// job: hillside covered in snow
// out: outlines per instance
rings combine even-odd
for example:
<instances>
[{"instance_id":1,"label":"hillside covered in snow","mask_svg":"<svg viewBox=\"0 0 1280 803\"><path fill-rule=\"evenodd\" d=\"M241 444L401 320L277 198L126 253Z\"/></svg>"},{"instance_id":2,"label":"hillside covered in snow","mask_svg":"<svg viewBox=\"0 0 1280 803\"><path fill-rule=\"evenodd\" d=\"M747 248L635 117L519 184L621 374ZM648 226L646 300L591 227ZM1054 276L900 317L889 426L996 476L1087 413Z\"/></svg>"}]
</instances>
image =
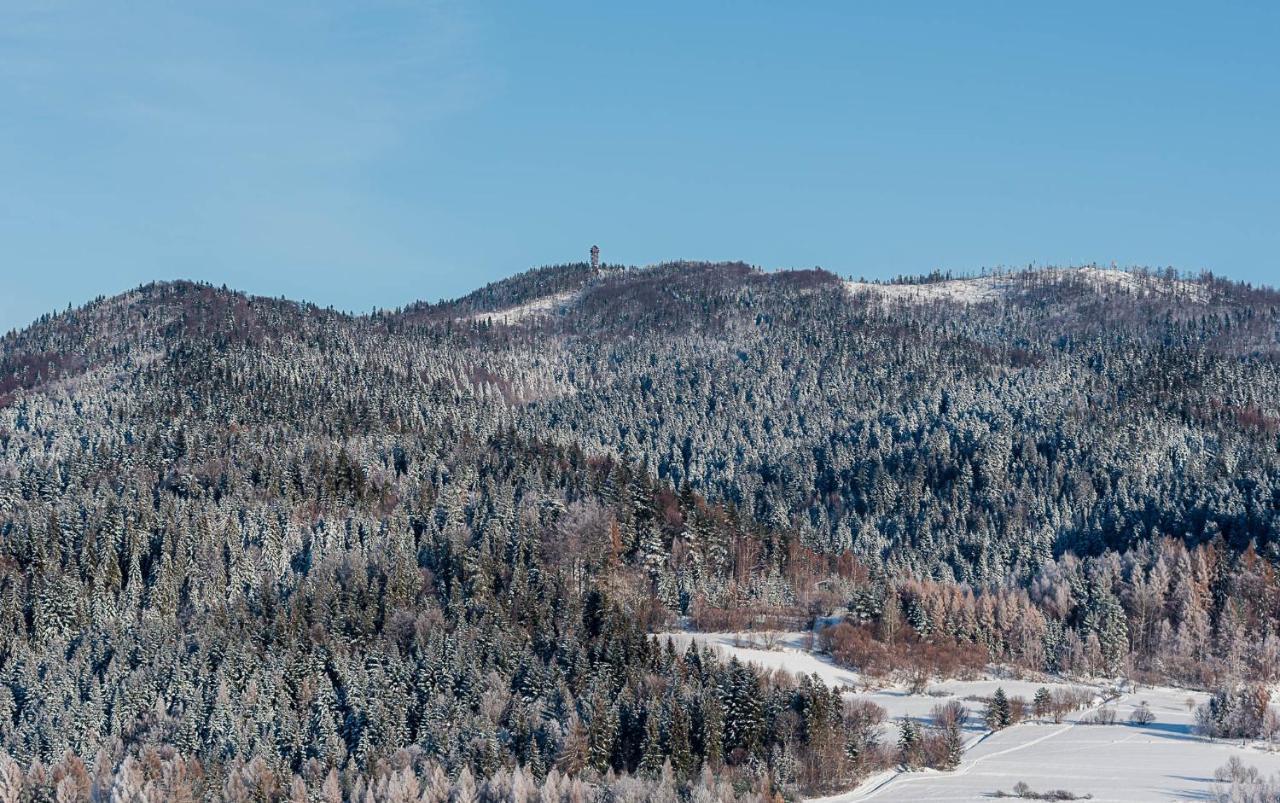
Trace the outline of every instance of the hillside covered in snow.
<instances>
[{"instance_id":1,"label":"hillside covered in snow","mask_svg":"<svg viewBox=\"0 0 1280 803\"><path fill-rule=\"evenodd\" d=\"M454 300L357 315L186 282L152 284L45 317L0 339L0 784L29 798L210 799L539 800L770 800L845 793L901 764L934 768L884 785L881 799L995 793L1023 779L1037 790L1071 771L1096 773L1073 789L1105 800L1102 774L1120 769L1121 751L1195 776L1159 784L1206 794L1205 771L1227 740L1267 740L1280 673L1280 292L1210 277L1078 267L856 283L819 269L767 272L742 263L679 263L637 268L572 264L527 271ZM1089 711L1071 690L1102 677L1193 689L1204 708L1128 731L1002 717L1000 732L969 746L983 729L956 708L986 709L996 672L1049 684L1071 717ZM693 639L668 649L653 633L809 632L816 642L794 664L836 674L797 679ZM898 746L898 713L924 723ZM1047 763L1060 746L1088 765Z\"/></svg>"}]
</instances>

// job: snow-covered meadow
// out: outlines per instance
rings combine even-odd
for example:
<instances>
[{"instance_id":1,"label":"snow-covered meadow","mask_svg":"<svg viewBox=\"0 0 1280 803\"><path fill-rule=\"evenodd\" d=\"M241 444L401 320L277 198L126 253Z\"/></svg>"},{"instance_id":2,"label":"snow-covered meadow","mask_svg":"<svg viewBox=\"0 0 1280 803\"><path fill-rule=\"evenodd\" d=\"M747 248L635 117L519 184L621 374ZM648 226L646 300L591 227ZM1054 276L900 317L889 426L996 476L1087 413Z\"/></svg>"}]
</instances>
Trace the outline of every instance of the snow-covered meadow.
<instances>
[{"instance_id":1,"label":"snow-covered meadow","mask_svg":"<svg viewBox=\"0 0 1280 803\"><path fill-rule=\"evenodd\" d=\"M855 296L865 294L876 296L886 305L896 302L918 304L922 303L945 302L968 305L999 301L1026 285L1029 272L1012 272L920 283L888 283L853 281L844 281L845 290ZM1109 292L1173 296L1197 302L1209 300L1204 287L1193 282L1175 279L1166 279L1123 270L1085 266L1073 268L1047 269L1035 273L1036 281L1081 281L1098 293Z\"/></svg>"},{"instance_id":2,"label":"snow-covered meadow","mask_svg":"<svg viewBox=\"0 0 1280 803\"><path fill-rule=\"evenodd\" d=\"M983 705L974 699L989 697L1001 686L1010 697L1020 696L1030 701L1039 687L1051 689L1086 688L1101 696L1103 688L1074 683L990 677L968 680L951 680L931 684L923 694L911 694L904 684L888 685L865 678L858 672L838 666L824 656L815 654L807 648L806 633L777 634L766 638L757 633L676 633L659 634L661 641L671 638L678 648L684 649L692 639L714 647L726 656L733 656L762 668L798 674L816 675L829 686L845 687L848 698L872 701L886 710L888 718L886 727L896 734L896 721L904 717L926 720L934 707L956 699L977 714ZM969 724L972 730L980 730L980 723L975 720Z\"/></svg>"},{"instance_id":3,"label":"snow-covered meadow","mask_svg":"<svg viewBox=\"0 0 1280 803\"><path fill-rule=\"evenodd\" d=\"M522 304L502 309L477 312L465 317L465 320L483 321L488 320L496 324L513 325L529 319L552 314L571 303L579 295L579 290L569 290L537 298Z\"/></svg>"},{"instance_id":4,"label":"snow-covered meadow","mask_svg":"<svg viewBox=\"0 0 1280 803\"><path fill-rule=\"evenodd\" d=\"M991 677L933 683L924 694L911 694L904 686L871 686L857 672L838 666L807 649L806 634L669 633L659 635L683 648L693 639L765 669L816 675L829 685L845 687L847 697L870 700L886 709L890 720L886 739L897 735L892 721L905 717L925 719L935 705L957 698L974 712L968 727L971 734L962 764L955 772L888 772L873 777L851 792L820 799L821 803L851 803L855 801L963 801L987 799L1022 782L1038 792L1061 789L1099 801L1165 801L1212 800L1215 788L1214 771L1234 756L1268 774L1280 772L1280 754L1255 745L1207 740L1194 734L1194 707L1205 701L1206 694L1183 689L1142 687L1102 703L1110 684L1089 685L1063 681ZM979 722L983 705L972 698L987 697L1001 686L1008 695L1030 699L1041 688L1089 688L1096 694L1096 703L1116 710L1116 725L1094 725L1081 723L1093 710L1075 712L1059 723L1025 722L988 735ZM1129 714L1145 700L1156 719L1145 726L1128 723Z\"/></svg>"}]
</instances>

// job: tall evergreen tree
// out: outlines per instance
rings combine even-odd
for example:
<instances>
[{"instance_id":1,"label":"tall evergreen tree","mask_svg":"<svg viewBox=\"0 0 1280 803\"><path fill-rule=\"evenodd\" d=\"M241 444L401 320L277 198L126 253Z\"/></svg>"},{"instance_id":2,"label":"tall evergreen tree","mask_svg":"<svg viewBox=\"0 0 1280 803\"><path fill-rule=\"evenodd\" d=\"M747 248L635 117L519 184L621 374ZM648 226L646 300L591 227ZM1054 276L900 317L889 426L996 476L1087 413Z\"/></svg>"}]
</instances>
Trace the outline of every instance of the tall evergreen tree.
<instances>
[{"instance_id":1,"label":"tall evergreen tree","mask_svg":"<svg viewBox=\"0 0 1280 803\"><path fill-rule=\"evenodd\" d=\"M1010 725L1012 721L1011 707L1007 696L1002 687L998 687L988 705L984 718L987 727L992 730L1000 730Z\"/></svg>"}]
</instances>

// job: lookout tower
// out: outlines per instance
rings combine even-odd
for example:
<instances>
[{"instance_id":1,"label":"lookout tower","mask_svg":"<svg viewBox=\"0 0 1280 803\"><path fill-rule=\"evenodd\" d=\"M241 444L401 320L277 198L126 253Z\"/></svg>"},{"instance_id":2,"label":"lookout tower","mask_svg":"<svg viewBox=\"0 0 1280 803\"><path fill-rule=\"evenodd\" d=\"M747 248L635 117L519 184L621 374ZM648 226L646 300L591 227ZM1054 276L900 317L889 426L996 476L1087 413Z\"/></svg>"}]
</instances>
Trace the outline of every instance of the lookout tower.
<instances>
[{"instance_id":1,"label":"lookout tower","mask_svg":"<svg viewBox=\"0 0 1280 803\"><path fill-rule=\"evenodd\" d=\"M590 250L590 264L593 272L599 272L600 263L599 260L600 250L597 245L593 245Z\"/></svg>"}]
</instances>

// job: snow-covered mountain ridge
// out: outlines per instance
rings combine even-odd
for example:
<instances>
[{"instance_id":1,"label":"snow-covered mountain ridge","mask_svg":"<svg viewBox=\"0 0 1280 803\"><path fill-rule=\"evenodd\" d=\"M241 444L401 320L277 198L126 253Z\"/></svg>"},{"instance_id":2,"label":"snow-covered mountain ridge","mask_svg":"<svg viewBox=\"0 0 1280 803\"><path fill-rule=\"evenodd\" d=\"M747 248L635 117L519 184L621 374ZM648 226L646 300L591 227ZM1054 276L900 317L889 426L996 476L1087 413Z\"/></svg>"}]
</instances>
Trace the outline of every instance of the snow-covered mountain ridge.
<instances>
[{"instance_id":1,"label":"snow-covered mountain ridge","mask_svg":"<svg viewBox=\"0 0 1280 803\"><path fill-rule=\"evenodd\" d=\"M1105 297L1116 296L1159 299L1199 304L1211 301L1212 293L1208 282L1152 272L1086 265L1062 268L1036 268L955 278L911 277L890 281L838 280L830 282L831 287L855 297L878 298L887 310L899 303L912 305L940 302L966 306L1015 299L1032 294L1057 291L1086 292ZM599 277L584 277L575 287L521 298L518 302L491 309L473 311L457 316L458 320L515 325L558 314L573 306ZM668 266L650 266L645 268L612 271L610 275L623 283ZM768 275L786 275L789 271L778 271Z\"/></svg>"}]
</instances>

